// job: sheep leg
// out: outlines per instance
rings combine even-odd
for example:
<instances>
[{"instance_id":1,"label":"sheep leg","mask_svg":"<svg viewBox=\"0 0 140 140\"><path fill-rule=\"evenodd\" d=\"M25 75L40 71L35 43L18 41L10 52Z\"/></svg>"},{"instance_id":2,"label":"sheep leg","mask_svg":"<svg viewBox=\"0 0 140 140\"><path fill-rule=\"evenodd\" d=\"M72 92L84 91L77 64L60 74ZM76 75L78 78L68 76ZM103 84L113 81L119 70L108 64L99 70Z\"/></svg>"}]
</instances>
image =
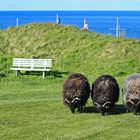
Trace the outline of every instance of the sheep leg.
<instances>
[{"instance_id":1,"label":"sheep leg","mask_svg":"<svg viewBox=\"0 0 140 140\"><path fill-rule=\"evenodd\" d=\"M114 110L112 109L110 112L110 114L115 114Z\"/></svg>"},{"instance_id":2,"label":"sheep leg","mask_svg":"<svg viewBox=\"0 0 140 140\"><path fill-rule=\"evenodd\" d=\"M69 108L71 109L71 113L75 113L75 109Z\"/></svg>"},{"instance_id":3,"label":"sheep leg","mask_svg":"<svg viewBox=\"0 0 140 140\"><path fill-rule=\"evenodd\" d=\"M79 105L78 107L78 111L81 112L83 109L82 105Z\"/></svg>"},{"instance_id":4,"label":"sheep leg","mask_svg":"<svg viewBox=\"0 0 140 140\"><path fill-rule=\"evenodd\" d=\"M126 113L130 113L129 107L127 106L126 105L124 109Z\"/></svg>"},{"instance_id":5,"label":"sheep leg","mask_svg":"<svg viewBox=\"0 0 140 140\"><path fill-rule=\"evenodd\" d=\"M126 113L130 113L130 110L129 109L125 109Z\"/></svg>"},{"instance_id":6,"label":"sheep leg","mask_svg":"<svg viewBox=\"0 0 140 140\"><path fill-rule=\"evenodd\" d=\"M136 109L134 111L134 115L138 115L140 111L140 109L139 104Z\"/></svg>"},{"instance_id":7,"label":"sheep leg","mask_svg":"<svg viewBox=\"0 0 140 140\"><path fill-rule=\"evenodd\" d=\"M105 112L102 111L101 114L103 117L105 114Z\"/></svg>"}]
</instances>

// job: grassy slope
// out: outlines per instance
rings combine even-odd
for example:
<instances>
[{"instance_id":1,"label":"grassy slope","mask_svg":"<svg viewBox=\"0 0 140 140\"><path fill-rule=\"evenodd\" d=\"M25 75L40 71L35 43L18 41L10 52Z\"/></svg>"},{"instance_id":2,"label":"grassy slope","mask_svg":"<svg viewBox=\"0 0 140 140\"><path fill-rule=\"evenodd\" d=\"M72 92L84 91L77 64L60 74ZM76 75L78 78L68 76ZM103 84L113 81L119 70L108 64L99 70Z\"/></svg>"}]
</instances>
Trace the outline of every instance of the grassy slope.
<instances>
[{"instance_id":1,"label":"grassy slope","mask_svg":"<svg viewBox=\"0 0 140 140\"><path fill-rule=\"evenodd\" d=\"M61 26L54 24L31 24L27 25L17 28L10 28L5 31L1 31L0 40L0 54L9 57L16 57L39 58L53 58L53 69L61 71L80 72L92 78L99 76L98 75L107 73L111 74L115 76L126 75L135 72L140 72L140 67L137 65L140 61L140 41L132 39L115 38L110 36L105 36L78 29L74 27L68 26Z\"/></svg>"},{"instance_id":2,"label":"grassy slope","mask_svg":"<svg viewBox=\"0 0 140 140\"><path fill-rule=\"evenodd\" d=\"M57 140L62 139L86 139L106 140L110 139L117 140L132 140L130 139L138 140L140 139L139 135L140 131L139 126L140 126L139 117L135 116L132 114L124 114L122 108L122 103L121 96L115 110L118 114L104 117L99 114L94 112L91 99L90 98L83 114L71 114L69 110L63 106L61 94L62 86L67 76L67 74L60 78L52 76L48 76L45 80L42 80L42 76L21 75L17 78L12 74L8 74L6 78L2 78L0 81L0 137L2 140L29 139L42 139L46 140L55 139ZM80 30L74 27L66 26L61 26L53 24L32 24L16 28L10 28L4 31L0 31L0 63L1 61L0 71L8 71L10 67L12 57L49 58L53 58L53 71L57 70L61 73L66 72L81 72L87 76L91 84L95 78L102 74L111 74L116 77L121 88L123 80L129 73L140 72L139 62L140 64L140 40L116 38L109 36L103 36L86 31Z\"/></svg>"}]
</instances>

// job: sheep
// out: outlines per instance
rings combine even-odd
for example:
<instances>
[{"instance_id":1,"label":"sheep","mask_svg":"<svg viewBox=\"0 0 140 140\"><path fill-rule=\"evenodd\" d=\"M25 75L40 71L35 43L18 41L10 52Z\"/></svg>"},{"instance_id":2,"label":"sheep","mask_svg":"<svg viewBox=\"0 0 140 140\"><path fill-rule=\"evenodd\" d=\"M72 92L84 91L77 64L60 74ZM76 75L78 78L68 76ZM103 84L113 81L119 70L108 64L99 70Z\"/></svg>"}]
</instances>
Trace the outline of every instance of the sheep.
<instances>
[{"instance_id":1,"label":"sheep","mask_svg":"<svg viewBox=\"0 0 140 140\"><path fill-rule=\"evenodd\" d=\"M110 75L103 75L99 77L98 77L92 85L91 97L93 101L94 106L96 111L102 113L100 114L105 115L105 113L108 113L112 111L114 107L116 102L118 101L119 97L119 86L115 78Z\"/></svg>"},{"instance_id":2,"label":"sheep","mask_svg":"<svg viewBox=\"0 0 140 140\"><path fill-rule=\"evenodd\" d=\"M123 103L126 110L126 112L132 112L136 115L140 113L140 73L134 73L136 74L132 74L127 77L126 78L124 81L122 89L122 93Z\"/></svg>"},{"instance_id":3,"label":"sheep","mask_svg":"<svg viewBox=\"0 0 140 140\"><path fill-rule=\"evenodd\" d=\"M66 81L63 86L63 92L62 90L64 104L69 107L72 113L74 113L76 108L78 108L78 111L81 112L87 101L90 95L90 87L89 83L87 79L84 75L77 73L73 73L75 74L71 74Z\"/></svg>"}]
</instances>

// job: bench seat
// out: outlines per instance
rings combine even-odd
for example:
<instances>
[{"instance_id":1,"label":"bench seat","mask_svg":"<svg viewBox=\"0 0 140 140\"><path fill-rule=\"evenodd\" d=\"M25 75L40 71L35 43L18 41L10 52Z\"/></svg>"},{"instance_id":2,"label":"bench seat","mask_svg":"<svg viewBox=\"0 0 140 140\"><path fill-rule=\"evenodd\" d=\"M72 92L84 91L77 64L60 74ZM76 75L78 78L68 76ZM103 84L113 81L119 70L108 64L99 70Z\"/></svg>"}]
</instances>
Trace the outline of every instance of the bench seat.
<instances>
[{"instance_id":1,"label":"bench seat","mask_svg":"<svg viewBox=\"0 0 140 140\"><path fill-rule=\"evenodd\" d=\"M42 71L43 73L43 78L44 80L47 71L51 71L52 63L52 59L35 59L19 58L13 58L13 63L12 68L9 69L11 70L15 70L16 72L16 76L17 76L19 72L20 74L20 71Z\"/></svg>"},{"instance_id":2,"label":"bench seat","mask_svg":"<svg viewBox=\"0 0 140 140\"><path fill-rule=\"evenodd\" d=\"M25 70L30 71L50 71L52 69L39 69L33 68L35 69L27 68L10 68L10 70L16 70L27 71Z\"/></svg>"}]
</instances>

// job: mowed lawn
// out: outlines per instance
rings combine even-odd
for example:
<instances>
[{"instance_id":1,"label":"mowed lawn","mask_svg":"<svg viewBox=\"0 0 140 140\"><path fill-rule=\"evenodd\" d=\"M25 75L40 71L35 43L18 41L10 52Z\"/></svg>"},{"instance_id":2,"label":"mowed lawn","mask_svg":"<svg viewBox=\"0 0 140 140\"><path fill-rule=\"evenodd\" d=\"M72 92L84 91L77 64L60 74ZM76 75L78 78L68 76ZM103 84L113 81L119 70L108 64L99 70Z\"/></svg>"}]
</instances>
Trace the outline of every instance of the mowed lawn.
<instances>
[{"instance_id":1,"label":"mowed lawn","mask_svg":"<svg viewBox=\"0 0 140 140\"><path fill-rule=\"evenodd\" d=\"M122 103L121 97L115 108L116 113L114 115L102 116L98 113L95 114L91 99L89 99L83 113L78 113L72 114L69 109L64 106L63 104L61 92L62 92L62 86L67 76L61 78L55 77L48 77L43 80L42 77L31 77L24 76L24 78L20 77L11 80L7 79L0 81L0 140L140 140L140 116L136 116L131 113L124 113ZM121 77L119 81L123 81L122 80ZM120 82L120 88L122 83Z\"/></svg>"}]
</instances>

